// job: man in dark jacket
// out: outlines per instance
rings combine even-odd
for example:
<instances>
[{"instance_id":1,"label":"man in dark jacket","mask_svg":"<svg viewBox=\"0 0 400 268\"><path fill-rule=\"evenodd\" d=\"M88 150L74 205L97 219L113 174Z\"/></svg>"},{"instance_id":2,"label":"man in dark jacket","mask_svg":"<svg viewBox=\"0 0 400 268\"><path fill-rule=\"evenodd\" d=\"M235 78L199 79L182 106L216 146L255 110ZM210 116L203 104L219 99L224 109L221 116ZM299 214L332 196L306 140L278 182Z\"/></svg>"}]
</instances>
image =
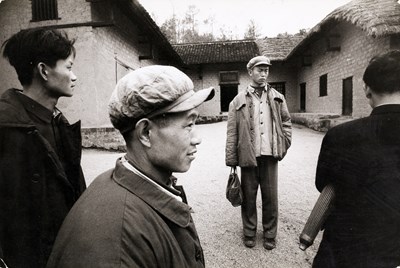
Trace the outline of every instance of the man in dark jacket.
<instances>
[{"instance_id":1,"label":"man in dark jacket","mask_svg":"<svg viewBox=\"0 0 400 268\"><path fill-rule=\"evenodd\" d=\"M262 222L264 237L263 247L270 251L276 247L276 240L278 220L278 161L283 159L291 143L291 120L284 96L269 85L267 81L271 64L269 59L264 56L258 56L251 59L247 65L248 72L251 78L251 84L243 91L239 92L229 105L226 146L226 165L232 167L241 166L241 184L243 192L243 203L241 207L241 213L243 225L244 243L249 248L256 246L257 219L257 209L256 202L258 189L260 186L262 201Z\"/></svg>"},{"instance_id":2,"label":"man in dark jacket","mask_svg":"<svg viewBox=\"0 0 400 268\"><path fill-rule=\"evenodd\" d=\"M375 267L399 267L400 261L400 128L400 51L391 51L373 58L364 72L363 79L365 83L365 94L373 110L370 116L337 126L328 131L323 141L318 162L316 178L316 186L320 192L328 184L333 184L336 195L333 211L326 221L324 235L312 267L325 268L336 267L340 268Z\"/></svg>"},{"instance_id":3,"label":"man in dark jacket","mask_svg":"<svg viewBox=\"0 0 400 268\"><path fill-rule=\"evenodd\" d=\"M192 82L184 73L173 67L156 65L141 68L129 73L118 82L110 100L109 111L112 124L120 131L126 141L127 155L117 160L115 168L100 175L76 203L67 217L59 233L48 264L48 268L74 267L78 268L97 267L170 267L189 268L204 267L203 253L191 215L192 210L188 205L182 186L176 186L176 179L172 176L172 172L186 172L195 158L196 148L201 141L195 130L195 124L198 113L196 107L213 96L214 92L212 88L194 91Z\"/></svg>"},{"instance_id":4,"label":"man in dark jacket","mask_svg":"<svg viewBox=\"0 0 400 268\"><path fill-rule=\"evenodd\" d=\"M80 122L71 126L56 106L59 97L72 96L76 78L71 70L75 55L73 43L66 35L54 30L30 29L21 31L10 38L4 45L3 55L16 70L23 89L9 89L0 98L0 258L10 267L45 267L58 231L67 213L86 187L80 165L81 147Z\"/></svg>"}]
</instances>

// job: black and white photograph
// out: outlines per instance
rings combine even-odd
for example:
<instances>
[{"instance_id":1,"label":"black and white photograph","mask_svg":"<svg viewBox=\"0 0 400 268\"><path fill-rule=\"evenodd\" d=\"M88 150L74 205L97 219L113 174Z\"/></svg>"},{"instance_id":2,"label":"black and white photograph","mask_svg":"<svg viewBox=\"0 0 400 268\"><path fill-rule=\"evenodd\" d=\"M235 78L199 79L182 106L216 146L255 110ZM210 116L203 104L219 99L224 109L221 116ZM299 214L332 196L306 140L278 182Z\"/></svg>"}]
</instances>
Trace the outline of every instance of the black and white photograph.
<instances>
[{"instance_id":1,"label":"black and white photograph","mask_svg":"<svg viewBox=\"0 0 400 268\"><path fill-rule=\"evenodd\" d=\"M0 0L0 268L88 268L93 267L162 268L400 268L400 0L61 0Z\"/></svg>"}]
</instances>

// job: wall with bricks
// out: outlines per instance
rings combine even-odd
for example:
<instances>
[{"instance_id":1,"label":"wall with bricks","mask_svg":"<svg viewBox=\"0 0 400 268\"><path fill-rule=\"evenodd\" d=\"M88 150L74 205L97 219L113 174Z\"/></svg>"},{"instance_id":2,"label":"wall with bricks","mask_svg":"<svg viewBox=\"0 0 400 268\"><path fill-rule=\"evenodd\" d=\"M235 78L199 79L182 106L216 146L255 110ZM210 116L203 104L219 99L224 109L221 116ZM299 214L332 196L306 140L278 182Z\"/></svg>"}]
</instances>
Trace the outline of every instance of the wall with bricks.
<instances>
[{"instance_id":1,"label":"wall with bricks","mask_svg":"<svg viewBox=\"0 0 400 268\"><path fill-rule=\"evenodd\" d=\"M341 22L331 29L327 34L335 34L340 35L340 51L327 51L325 38L321 38L310 45L308 50L303 53L312 55L312 65L305 67L303 66L299 68L296 91L299 92L299 83L306 83L306 112L311 113L331 113L342 114L342 86L343 80L349 77L353 77L353 117L367 116L371 110L365 97L363 90L363 86L362 75L371 57L389 49L389 42L388 38L374 38L369 36L359 28L347 22ZM320 76L325 74L328 76L327 96L319 96L319 80ZM298 92L297 97L298 108L299 110L300 95Z\"/></svg>"},{"instance_id":2,"label":"wall with bricks","mask_svg":"<svg viewBox=\"0 0 400 268\"><path fill-rule=\"evenodd\" d=\"M296 70L293 66L288 64L284 62L272 62L272 66L270 68L270 73L268 79L268 83L279 82L285 82L285 97L289 111L290 112L296 112L297 106L297 101L296 80Z\"/></svg>"}]
</instances>

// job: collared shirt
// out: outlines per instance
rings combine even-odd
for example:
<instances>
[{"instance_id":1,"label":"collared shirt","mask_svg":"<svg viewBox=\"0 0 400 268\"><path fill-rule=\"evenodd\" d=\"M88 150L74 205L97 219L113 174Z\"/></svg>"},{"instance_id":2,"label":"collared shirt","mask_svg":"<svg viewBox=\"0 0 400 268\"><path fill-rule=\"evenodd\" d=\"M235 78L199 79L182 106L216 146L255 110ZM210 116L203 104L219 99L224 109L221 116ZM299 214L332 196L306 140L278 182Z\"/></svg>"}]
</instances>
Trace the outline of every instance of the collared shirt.
<instances>
[{"instance_id":1,"label":"collared shirt","mask_svg":"<svg viewBox=\"0 0 400 268\"><path fill-rule=\"evenodd\" d=\"M261 96L257 95L255 88L250 86L249 89L250 95L252 96L254 108L254 113L253 117L255 129L255 141L256 157L263 155L272 155L272 140L271 142L272 134L272 118L270 106L268 102L266 88L264 87L261 92Z\"/></svg>"},{"instance_id":2,"label":"collared shirt","mask_svg":"<svg viewBox=\"0 0 400 268\"><path fill-rule=\"evenodd\" d=\"M62 114L56 108L55 111L51 111L39 103L30 98L23 94L18 94L20 100L28 114L30 118L34 123L39 132L50 144L59 157L62 162L64 158L63 153L62 144L62 140L59 131L58 127L57 118Z\"/></svg>"},{"instance_id":3,"label":"collared shirt","mask_svg":"<svg viewBox=\"0 0 400 268\"><path fill-rule=\"evenodd\" d=\"M182 201L182 198L177 194L180 194L180 192L175 189L171 187L164 187L159 184L155 181L151 179L141 172L128 162L128 161L125 157L121 157L121 162L124 166L126 168L134 173L138 176L150 182L158 188L158 189L172 197L180 201Z\"/></svg>"}]
</instances>

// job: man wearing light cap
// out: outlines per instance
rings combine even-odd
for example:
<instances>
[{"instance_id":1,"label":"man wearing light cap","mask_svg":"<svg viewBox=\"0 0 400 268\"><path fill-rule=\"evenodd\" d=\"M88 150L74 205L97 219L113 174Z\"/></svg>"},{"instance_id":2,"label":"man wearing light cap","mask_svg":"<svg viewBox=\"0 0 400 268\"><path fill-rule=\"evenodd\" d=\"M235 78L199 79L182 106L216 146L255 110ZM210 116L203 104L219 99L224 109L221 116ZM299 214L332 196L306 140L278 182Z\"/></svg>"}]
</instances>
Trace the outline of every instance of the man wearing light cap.
<instances>
[{"instance_id":1,"label":"man wearing light cap","mask_svg":"<svg viewBox=\"0 0 400 268\"><path fill-rule=\"evenodd\" d=\"M251 59L247 65L248 72L251 78L251 82L247 89L239 93L230 103L228 116L226 150L226 165L232 167L241 166L241 184L243 192L243 202L241 207L244 241L245 246L251 248L256 245L257 221L257 211L256 200L258 188L260 186L262 198L263 247L269 250L275 249L276 245L278 214L277 180L278 174L278 161L283 159L291 143L291 120L284 96L271 87L267 82L271 62L266 56L258 56Z\"/></svg>"},{"instance_id":2,"label":"man wearing light cap","mask_svg":"<svg viewBox=\"0 0 400 268\"><path fill-rule=\"evenodd\" d=\"M197 151L196 147L201 141L195 131L195 122L198 115L197 106L213 97L214 93L213 88L194 91L192 81L182 72L172 66L147 66L129 73L118 82L109 102L109 113L112 124L119 130L125 139L127 151L126 155L117 160L115 168L104 173L97 177L71 211L60 231L47 267L204 267L203 253L191 215L192 211L189 207L182 187L176 185L176 178L172 176L172 172L185 172L189 169Z\"/></svg>"}]
</instances>

